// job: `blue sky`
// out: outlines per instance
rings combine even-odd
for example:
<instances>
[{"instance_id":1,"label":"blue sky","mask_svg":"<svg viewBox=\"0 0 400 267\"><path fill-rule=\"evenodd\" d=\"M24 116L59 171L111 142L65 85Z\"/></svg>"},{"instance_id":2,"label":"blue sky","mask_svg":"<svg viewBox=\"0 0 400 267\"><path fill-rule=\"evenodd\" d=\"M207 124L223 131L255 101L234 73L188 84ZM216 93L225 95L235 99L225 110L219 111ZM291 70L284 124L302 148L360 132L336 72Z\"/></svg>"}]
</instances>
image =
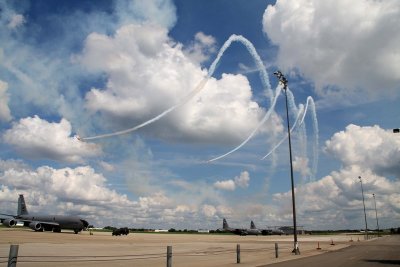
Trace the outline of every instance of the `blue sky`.
<instances>
[{"instance_id":1,"label":"blue sky","mask_svg":"<svg viewBox=\"0 0 400 267\"><path fill-rule=\"evenodd\" d=\"M358 176L362 176L366 195L366 205L369 225L375 226L372 192L376 197L381 227L396 227L400 216L400 137L390 130L399 127L400 35L398 28L400 9L395 0L382 2L356 0L350 9L345 1L251 1L56 1L3 1L0 6L0 197L4 212L15 212L18 194L23 193L31 211L81 215L97 226L116 225L133 227L174 228L218 228L225 216L233 225L247 227L251 219L260 227L292 224L288 141L282 142L267 159L261 160L286 134L285 101L273 72L280 69L288 79L293 98L290 120L298 126L292 131L298 224L308 229L363 229L362 198ZM159 119L133 132L102 138L90 138L128 129L152 119L171 107L175 109ZM233 34L243 42L233 42L224 52L210 78L206 77L221 48ZM299 124L309 96L315 101L318 135L314 132L313 105L310 101L303 122ZM224 154L242 143L256 129L255 135L238 150L212 163L206 161ZM262 71L266 71L270 88L262 80ZM268 93L272 91L277 102L274 107ZM245 45L249 43L256 52L251 55ZM199 92L189 99L184 98L197 88ZM262 124L263 117L270 113L269 119ZM257 56L264 67L257 65Z\"/></svg>"}]
</instances>

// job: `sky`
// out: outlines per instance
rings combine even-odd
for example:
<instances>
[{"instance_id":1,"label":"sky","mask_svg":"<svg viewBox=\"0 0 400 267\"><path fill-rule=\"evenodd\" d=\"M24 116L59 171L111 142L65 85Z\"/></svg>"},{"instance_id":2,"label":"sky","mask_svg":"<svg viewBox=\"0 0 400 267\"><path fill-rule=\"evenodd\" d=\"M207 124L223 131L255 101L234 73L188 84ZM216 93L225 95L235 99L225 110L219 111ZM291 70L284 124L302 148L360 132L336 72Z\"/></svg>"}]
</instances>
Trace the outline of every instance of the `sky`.
<instances>
[{"instance_id":1,"label":"sky","mask_svg":"<svg viewBox=\"0 0 400 267\"><path fill-rule=\"evenodd\" d=\"M381 228L399 227L400 214L400 136L391 130L400 127L400 7L396 0L375 1L367 0L343 1L289 0L220 0L78 1L23 0L18 2L6 0L0 2L0 200L2 213L16 214L18 194L24 194L30 212L80 215L98 228L110 225L137 228L216 229L221 227L223 217L234 227L249 227L251 219L259 227L292 225L291 183L285 102L285 92L273 73L280 69L288 81L289 120L291 129L297 224L309 230L365 229L360 177L362 181L368 225L372 229L376 228L374 193Z\"/></svg>"}]
</instances>

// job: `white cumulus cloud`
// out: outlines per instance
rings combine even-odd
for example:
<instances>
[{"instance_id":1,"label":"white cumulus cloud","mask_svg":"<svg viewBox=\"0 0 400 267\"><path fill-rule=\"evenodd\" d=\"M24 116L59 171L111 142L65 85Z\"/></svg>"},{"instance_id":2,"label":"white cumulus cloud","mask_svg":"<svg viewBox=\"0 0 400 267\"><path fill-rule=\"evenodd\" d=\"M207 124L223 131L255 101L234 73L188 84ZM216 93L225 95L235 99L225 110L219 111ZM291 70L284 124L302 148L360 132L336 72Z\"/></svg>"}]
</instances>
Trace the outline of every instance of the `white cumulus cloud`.
<instances>
[{"instance_id":1,"label":"white cumulus cloud","mask_svg":"<svg viewBox=\"0 0 400 267\"><path fill-rule=\"evenodd\" d=\"M59 123L55 122L51 123L36 116L21 119L3 134L3 140L14 147L19 153L30 158L39 159L44 158L58 161L74 163L83 162L86 157L93 157L98 156L102 153L101 149L98 145L79 141L76 137L71 136L71 125L69 121L65 119L61 119Z\"/></svg>"},{"instance_id":2,"label":"white cumulus cloud","mask_svg":"<svg viewBox=\"0 0 400 267\"><path fill-rule=\"evenodd\" d=\"M218 189L232 191L234 191L236 187L235 182L232 180L226 180L222 181L218 181L214 183L214 187Z\"/></svg>"},{"instance_id":3,"label":"white cumulus cloud","mask_svg":"<svg viewBox=\"0 0 400 267\"><path fill-rule=\"evenodd\" d=\"M354 96L360 90L364 90L363 99L393 92L399 88L400 73L400 32L397 28L400 23L400 6L397 0L378 1L358 0L350 2L343 0L330 0L326 1L310 0L291 1L285 0L278 0L275 5L269 5L265 11L263 18L263 29L273 43L279 46L277 64L285 70L297 69L306 77L314 81L318 91L321 95L329 97L331 102L345 101L345 96L349 97ZM336 87L346 88L342 91Z\"/></svg>"},{"instance_id":4,"label":"white cumulus cloud","mask_svg":"<svg viewBox=\"0 0 400 267\"><path fill-rule=\"evenodd\" d=\"M308 165L308 158L301 157L295 156L295 158L293 161L293 170L299 172L303 178L304 177L309 176L311 173L311 171Z\"/></svg>"},{"instance_id":5,"label":"white cumulus cloud","mask_svg":"<svg viewBox=\"0 0 400 267\"><path fill-rule=\"evenodd\" d=\"M33 169L20 161L0 159L0 201L2 205L2 212L16 214L17 200L19 194L24 194L28 207L29 212L45 214L73 214L81 216L96 226L107 226L105 225L154 228L161 227L175 227L179 225L189 226L184 223L185 219L192 218L203 221L207 208L203 209L201 205L186 205L169 197L163 192L154 192L138 197L136 201L131 200L125 195L107 187L109 181L103 174L96 172L91 166L81 166L74 168L62 168L58 169L47 166L43 166ZM211 214L213 206L205 204ZM224 208L217 207L215 212L217 213ZM118 214L118 221L115 220L115 214Z\"/></svg>"},{"instance_id":6,"label":"white cumulus cloud","mask_svg":"<svg viewBox=\"0 0 400 267\"><path fill-rule=\"evenodd\" d=\"M346 166L353 165L357 165L374 171L378 173L390 173L400 177L400 168L399 164L400 160L400 139L398 135L391 133L393 131L385 130L376 125L374 126L366 126L362 127L350 123L345 130L334 134L330 140L326 141L326 152L341 160L342 164Z\"/></svg>"},{"instance_id":7,"label":"white cumulus cloud","mask_svg":"<svg viewBox=\"0 0 400 267\"><path fill-rule=\"evenodd\" d=\"M7 26L10 29L14 29L20 26L25 23L25 19L23 15L19 14L14 14L11 18L11 19Z\"/></svg>"},{"instance_id":8,"label":"white cumulus cloud","mask_svg":"<svg viewBox=\"0 0 400 267\"><path fill-rule=\"evenodd\" d=\"M326 142L325 152L329 155L338 159L343 166L337 171L333 171L328 175L317 181L296 186L296 209L298 213L298 225L311 225L316 229L364 229L362 196L360 182L358 178L362 176L368 225L371 229L375 229L375 209L372 194L376 194L376 202L379 215L379 221L382 228L389 228L395 226L400 217L400 193L400 170L399 166L400 158L400 138L391 131L385 130L377 126L359 126L351 124L347 126L345 130L336 133ZM289 222L291 218L292 207L290 191L273 195L273 215Z\"/></svg>"},{"instance_id":9,"label":"white cumulus cloud","mask_svg":"<svg viewBox=\"0 0 400 267\"><path fill-rule=\"evenodd\" d=\"M187 48L185 50L185 54L191 59L195 62L201 63L209 59L211 53L215 53L216 51L216 41L214 37L209 35L207 35L202 32L197 32L199 33L196 33L194 42Z\"/></svg>"},{"instance_id":10,"label":"white cumulus cloud","mask_svg":"<svg viewBox=\"0 0 400 267\"><path fill-rule=\"evenodd\" d=\"M318 181L302 185L296 187L296 205L298 225L311 225L316 229L361 229L365 228L363 217L364 216L361 189L358 177L362 175L368 224L372 230L376 227L375 212L372 194L376 195L377 208L379 211L380 223L382 228L389 228L395 225L400 217L400 202L392 201L399 198L400 186L400 181L392 181L384 177L377 175L369 170L360 167L355 164L334 172ZM275 204L281 207L277 212L281 218L286 217L290 217L292 205L291 202L291 192L275 194L273 196Z\"/></svg>"},{"instance_id":11,"label":"white cumulus cloud","mask_svg":"<svg viewBox=\"0 0 400 267\"><path fill-rule=\"evenodd\" d=\"M119 195L113 190L107 189L105 185L106 179L103 175L96 173L90 166L85 166L74 168L67 168L55 169L51 167L45 166L40 167L35 170L30 169L26 167L16 168L4 168L0 177L2 183L8 187L27 192L40 192L37 194L48 194L66 202L71 202L77 204L83 201L91 201L107 203L120 202L118 201L127 202L126 196Z\"/></svg>"},{"instance_id":12,"label":"white cumulus cloud","mask_svg":"<svg viewBox=\"0 0 400 267\"><path fill-rule=\"evenodd\" d=\"M112 123L115 129L126 128L126 124L135 125L155 116L179 102L189 92L205 77L206 71L187 57L183 51L182 45L174 43L168 36L167 29L159 26L145 24L122 26L112 37L95 33L88 36L83 52L78 58L88 70L106 73L108 77L107 88L93 88L86 94L86 107L93 112L100 112L105 117L106 125ZM221 79L210 79L202 92L195 98L177 111L164 118L151 126L160 128L148 132L164 139L173 139L197 141L229 142L241 140L256 126L264 111L252 98L251 87L246 77L242 75L223 74ZM204 35L198 35L197 39L210 46L213 42L211 38Z\"/></svg>"},{"instance_id":13,"label":"white cumulus cloud","mask_svg":"<svg viewBox=\"0 0 400 267\"><path fill-rule=\"evenodd\" d=\"M214 206L210 205L203 205L202 210L203 213L208 217L212 217L216 214L217 210Z\"/></svg>"},{"instance_id":14,"label":"white cumulus cloud","mask_svg":"<svg viewBox=\"0 0 400 267\"><path fill-rule=\"evenodd\" d=\"M215 188L222 190L234 191L236 188L237 187L245 188L249 186L250 176L248 172L246 171L242 171L239 176L237 176L233 179L226 180L220 181L215 182L214 185Z\"/></svg>"},{"instance_id":15,"label":"white cumulus cloud","mask_svg":"<svg viewBox=\"0 0 400 267\"><path fill-rule=\"evenodd\" d=\"M11 120L11 114L10 110L8 106L9 97L7 93L8 85L8 84L0 80L0 121L7 121Z\"/></svg>"},{"instance_id":16,"label":"white cumulus cloud","mask_svg":"<svg viewBox=\"0 0 400 267\"><path fill-rule=\"evenodd\" d=\"M240 176L235 177L234 180L236 185L240 187L244 188L249 186L250 176L248 172L246 171L242 171L244 172L241 172Z\"/></svg>"}]
</instances>

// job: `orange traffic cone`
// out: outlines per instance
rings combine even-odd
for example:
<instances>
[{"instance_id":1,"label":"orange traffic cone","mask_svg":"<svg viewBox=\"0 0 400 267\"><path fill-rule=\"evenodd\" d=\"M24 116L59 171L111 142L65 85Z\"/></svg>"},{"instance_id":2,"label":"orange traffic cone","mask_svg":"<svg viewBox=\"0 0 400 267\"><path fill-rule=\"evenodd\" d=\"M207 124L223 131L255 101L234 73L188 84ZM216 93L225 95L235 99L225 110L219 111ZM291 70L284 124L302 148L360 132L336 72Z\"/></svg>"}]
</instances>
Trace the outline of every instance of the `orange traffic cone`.
<instances>
[{"instance_id":1,"label":"orange traffic cone","mask_svg":"<svg viewBox=\"0 0 400 267\"><path fill-rule=\"evenodd\" d=\"M331 245L335 245L333 241L333 239L331 239Z\"/></svg>"}]
</instances>

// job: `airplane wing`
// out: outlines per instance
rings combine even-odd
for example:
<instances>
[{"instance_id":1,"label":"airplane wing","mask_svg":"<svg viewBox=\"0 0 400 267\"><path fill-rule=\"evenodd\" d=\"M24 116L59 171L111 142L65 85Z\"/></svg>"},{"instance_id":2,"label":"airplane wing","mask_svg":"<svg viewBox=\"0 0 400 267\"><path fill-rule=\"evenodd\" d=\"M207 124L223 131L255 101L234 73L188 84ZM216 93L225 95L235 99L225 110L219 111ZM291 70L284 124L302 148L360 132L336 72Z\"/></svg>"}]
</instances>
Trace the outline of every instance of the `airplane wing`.
<instances>
[{"instance_id":1,"label":"airplane wing","mask_svg":"<svg viewBox=\"0 0 400 267\"><path fill-rule=\"evenodd\" d=\"M23 222L24 224L24 226L30 226L28 225L32 222L39 223L44 226L59 226L59 223L55 222L47 221L42 221L26 219L22 219L18 216L9 214L6 214L0 213L0 215L11 217L18 223L19 222ZM0 218L0 223L4 223L2 222L4 221L12 218Z\"/></svg>"},{"instance_id":2,"label":"airplane wing","mask_svg":"<svg viewBox=\"0 0 400 267\"><path fill-rule=\"evenodd\" d=\"M55 222L43 221L30 220L24 219L17 219L17 222L23 222L24 226L28 226L32 223L39 224L45 227L48 226L59 226L59 223Z\"/></svg>"},{"instance_id":3,"label":"airplane wing","mask_svg":"<svg viewBox=\"0 0 400 267\"><path fill-rule=\"evenodd\" d=\"M27 219L19 218L19 216L7 215L8 216L12 218L0 218L0 223L8 227L12 227L22 223L24 227L28 227L36 231L41 231L45 230L48 231L59 228L60 227L59 223L50 221L44 221Z\"/></svg>"},{"instance_id":4,"label":"airplane wing","mask_svg":"<svg viewBox=\"0 0 400 267\"><path fill-rule=\"evenodd\" d=\"M28 227L36 231L43 231L43 230L47 231L51 231L55 229L59 229L60 228L60 224L56 222L48 221L32 220L24 219L18 218L20 219L16 219L16 224L22 222L25 227Z\"/></svg>"},{"instance_id":5,"label":"airplane wing","mask_svg":"<svg viewBox=\"0 0 400 267\"><path fill-rule=\"evenodd\" d=\"M0 213L0 215L4 216L15 217L17 216L9 214ZM3 219L2 217L1 219Z\"/></svg>"},{"instance_id":6,"label":"airplane wing","mask_svg":"<svg viewBox=\"0 0 400 267\"><path fill-rule=\"evenodd\" d=\"M16 216L14 215L7 214L1 213L0 212L0 216L8 216L6 217L0 217L0 223L3 224L3 221L5 225L7 225L9 221L13 221L13 223Z\"/></svg>"}]
</instances>

